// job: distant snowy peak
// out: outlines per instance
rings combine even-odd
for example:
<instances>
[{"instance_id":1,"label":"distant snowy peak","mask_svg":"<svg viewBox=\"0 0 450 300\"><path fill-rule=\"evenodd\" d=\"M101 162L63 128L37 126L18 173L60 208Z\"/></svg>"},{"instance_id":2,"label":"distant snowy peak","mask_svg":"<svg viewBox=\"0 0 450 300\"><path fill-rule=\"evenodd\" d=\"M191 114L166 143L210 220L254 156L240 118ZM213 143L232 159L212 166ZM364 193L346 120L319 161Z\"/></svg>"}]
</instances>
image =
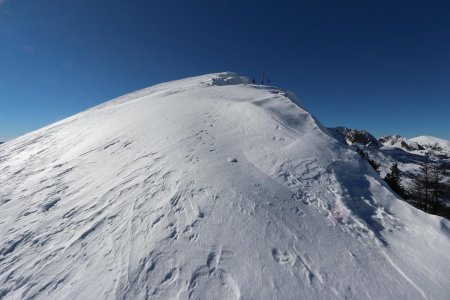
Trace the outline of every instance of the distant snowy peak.
<instances>
[{"instance_id":1,"label":"distant snowy peak","mask_svg":"<svg viewBox=\"0 0 450 300\"><path fill-rule=\"evenodd\" d=\"M359 144L365 146L369 146L379 148L382 146L379 142L373 135L368 132L364 130L360 130L352 129L344 127L338 127L334 128L328 128L329 131L339 140L343 141L349 145Z\"/></svg>"},{"instance_id":2,"label":"distant snowy peak","mask_svg":"<svg viewBox=\"0 0 450 300\"><path fill-rule=\"evenodd\" d=\"M417 151L424 150L424 149L419 143L409 140L406 138L399 135L389 135L391 136L382 137L377 140L385 147L399 148L408 151Z\"/></svg>"},{"instance_id":3,"label":"distant snowy peak","mask_svg":"<svg viewBox=\"0 0 450 300\"><path fill-rule=\"evenodd\" d=\"M412 139L408 139L399 135L390 135L392 136L383 137L377 140L385 147L399 148L409 152L430 152L439 155L450 155L450 141L430 136L420 136Z\"/></svg>"},{"instance_id":4,"label":"distant snowy peak","mask_svg":"<svg viewBox=\"0 0 450 300\"><path fill-rule=\"evenodd\" d=\"M415 142L421 145L423 148L435 151L449 153L450 155L450 141L430 136L421 136L410 139L409 140Z\"/></svg>"}]
</instances>

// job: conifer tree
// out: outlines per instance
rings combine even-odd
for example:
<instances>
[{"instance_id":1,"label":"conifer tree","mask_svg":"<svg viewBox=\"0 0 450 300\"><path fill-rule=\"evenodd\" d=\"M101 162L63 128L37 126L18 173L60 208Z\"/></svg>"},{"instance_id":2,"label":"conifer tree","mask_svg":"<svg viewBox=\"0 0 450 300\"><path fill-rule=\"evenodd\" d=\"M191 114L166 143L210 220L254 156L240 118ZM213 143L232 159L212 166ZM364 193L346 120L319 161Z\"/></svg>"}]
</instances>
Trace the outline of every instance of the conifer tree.
<instances>
[{"instance_id":1,"label":"conifer tree","mask_svg":"<svg viewBox=\"0 0 450 300\"><path fill-rule=\"evenodd\" d=\"M445 169L442 166L442 164L437 163L431 167L430 175L430 179L431 187L432 191L431 196L433 204L433 212L437 214L437 211L440 206L440 199L443 193L444 186L443 181L445 173Z\"/></svg>"},{"instance_id":2,"label":"conifer tree","mask_svg":"<svg viewBox=\"0 0 450 300\"><path fill-rule=\"evenodd\" d=\"M420 168L419 173L413 180L412 186L411 197L416 200L418 204L418 208L428 213L430 199L432 198L431 170L429 162L424 162L426 163L422 163Z\"/></svg>"},{"instance_id":3,"label":"conifer tree","mask_svg":"<svg viewBox=\"0 0 450 300\"><path fill-rule=\"evenodd\" d=\"M400 196L405 198L405 191L401 183L401 172L399 168L397 163L395 163L390 167L390 172L386 175L384 179L386 183L390 186L390 188Z\"/></svg>"},{"instance_id":4,"label":"conifer tree","mask_svg":"<svg viewBox=\"0 0 450 300\"><path fill-rule=\"evenodd\" d=\"M380 173L379 168L380 166L375 160L371 159L367 152L363 151L362 149L358 147L357 149L357 153L369 163L378 174Z\"/></svg>"}]
</instances>

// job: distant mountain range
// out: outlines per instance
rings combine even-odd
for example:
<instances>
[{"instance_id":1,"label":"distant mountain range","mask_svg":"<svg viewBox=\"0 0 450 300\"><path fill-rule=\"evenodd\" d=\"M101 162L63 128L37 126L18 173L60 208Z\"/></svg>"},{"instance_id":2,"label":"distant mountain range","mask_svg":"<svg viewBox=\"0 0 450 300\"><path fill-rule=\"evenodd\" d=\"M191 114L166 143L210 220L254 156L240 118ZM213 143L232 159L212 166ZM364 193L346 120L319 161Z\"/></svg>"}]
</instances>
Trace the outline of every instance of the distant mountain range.
<instances>
[{"instance_id":1,"label":"distant mountain range","mask_svg":"<svg viewBox=\"0 0 450 300\"><path fill-rule=\"evenodd\" d=\"M416 154L437 156L444 157L450 157L450 141L431 136L421 136L409 139L406 138L399 135L393 135L377 138L370 133L364 130L359 130L343 127L337 127L335 128L328 128L335 136L337 138L343 141L350 145L358 144L367 147L383 148L385 150L394 148L401 149L408 152Z\"/></svg>"},{"instance_id":2,"label":"distant mountain range","mask_svg":"<svg viewBox=\"0 0 450 300\"><path fill-rule=\"evenodd\" d=\"M399 148L409 152L421 154L426 154L438 156L450 156L450 141L444 140L436 137L428 136L421 136L411 139L407 139L398 135L390 135L392 136L383 137L379 139L380 143L385 147L389 148Z\"/></svg>"},{"instance_id":3,"label":"distant mountain range","mask_svg":"<svg viewBox=\"0 0 450 300\"><path fill-rule=\"evenodd\" d=\"M402 173L402 183L406 188L410 188L412 179L416 176L420 168L420 164L426 162L435 163L439 162L445 168L450 169L450 141L430 136L421 136L409 139L398 135L394 135L378 138L364 130L359 130L342 127L328 128L328 130L339 140L354 148L358 147L369 153L370 157L380 164L380 176L384 177L393 163L397 163ZM450 184L450 173L445 180Z\"/></svg>"}]
</instances>

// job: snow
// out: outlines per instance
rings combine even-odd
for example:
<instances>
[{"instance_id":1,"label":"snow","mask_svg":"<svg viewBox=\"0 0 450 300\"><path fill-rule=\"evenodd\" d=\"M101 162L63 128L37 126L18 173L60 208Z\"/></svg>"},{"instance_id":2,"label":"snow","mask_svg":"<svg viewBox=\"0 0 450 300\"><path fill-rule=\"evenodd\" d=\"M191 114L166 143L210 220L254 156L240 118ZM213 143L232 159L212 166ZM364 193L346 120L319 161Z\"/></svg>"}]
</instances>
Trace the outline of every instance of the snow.
<instances>
[{"instance_id":1,"label":"snow","mask_svg":"<svg viewBox=\"0 0 450 300\"><path fill-rule=\"evenodd\" d=\"M291 93L273 87L253 85L246 78L233 73L217 73L161 84L116 99L1 145L0 158L0 298L75 299L143 299L148 298L181 299L448 299L450 292L450 222L417 210L397 198L370 167L353 150L334 139L322 125L298 104Z\"/></svg>"},{"instance_id":2,"label":"snow","mask_svg":"<svg viewBox=\"0 0 450 300\"><path fill-rule=\"evenodd\" d=\"M377 139L367 131L341 127L327 128L329 132L333 134L336 139L356 150L358 147L369 155L370 159L374 160L379 166L378 170L382 178L385 178L386 174L390 172L391 167L395 163L401 171L401 182L404 188L409 191L412 189L413 179L419 175L422 164L426 162L443 167L450 165L450 152L445 149L445 140L433 137L420 137L408 140L408 139L399 135L393 135ZM443 182L450 182L450 174L443 176ZM443 202L449 202L444 197Z\"/></svg>"},{"instance_id":3,"label":"snow","mask_svg":"<svg viewBox=\"0 0 450 300\"><path fill-rule=\"evenodd\" d=\"M401 136L397 135L392 135L394 136L383 137L379 140L381 140L383 145L384 145L384 149L389 149L396 148L404 150L408 152L415 153L421 150L421 145L418 143Z\"/></svg>"},{"instance_id":4,"label":"snow","mask_svg":"<svg viewBox=\"0 0 450 300\"><path fill-rule=\"evenodd\" d=\"M410 139L410 140L426 147L427 148L433 147L442 149L443 152L448 152L446 153L450 154L450 141L435 137L431 136L420 136Z\"/></svg>"},{"instance_id":5,"label":"snow","mask_svg":"<svg viewBox=\"0 0 450 300\"><path fill-rule=\"evenodd\" d=\"M379 139L383 145L383 149L389 149L396 148L401 149L410 153L421 155L446 156L450 156L450 141L445 140L440 138L429 136L421 136L409 139L402 137L398 135L383 137Z\"/></svg>"}]
</instances>

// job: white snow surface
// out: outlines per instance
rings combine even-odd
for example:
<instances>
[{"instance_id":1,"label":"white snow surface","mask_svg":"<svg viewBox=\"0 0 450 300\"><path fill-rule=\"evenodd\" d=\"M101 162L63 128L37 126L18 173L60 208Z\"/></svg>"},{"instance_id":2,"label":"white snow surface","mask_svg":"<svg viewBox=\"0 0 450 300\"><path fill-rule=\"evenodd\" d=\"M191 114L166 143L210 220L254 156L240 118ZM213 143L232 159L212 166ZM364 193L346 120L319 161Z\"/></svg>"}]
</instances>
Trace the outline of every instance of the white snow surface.
<instances>
[{"instance_id":1,"label":"white snow surface","mask_svg":"<svg viewBox=\"0 0 450 300\"><path fill-rule=\"evenodd\" d=\"M292 94L276 88L249 84L249 80L234 73L218 73L161 84L111 101L1 145L0 152L0 298L11 299L377 299L450 299L450 223L439 217L428 215L397 199L376 173L350 148L337 141L306 111L296 104Z\"/></svg>"}]
</instances>

